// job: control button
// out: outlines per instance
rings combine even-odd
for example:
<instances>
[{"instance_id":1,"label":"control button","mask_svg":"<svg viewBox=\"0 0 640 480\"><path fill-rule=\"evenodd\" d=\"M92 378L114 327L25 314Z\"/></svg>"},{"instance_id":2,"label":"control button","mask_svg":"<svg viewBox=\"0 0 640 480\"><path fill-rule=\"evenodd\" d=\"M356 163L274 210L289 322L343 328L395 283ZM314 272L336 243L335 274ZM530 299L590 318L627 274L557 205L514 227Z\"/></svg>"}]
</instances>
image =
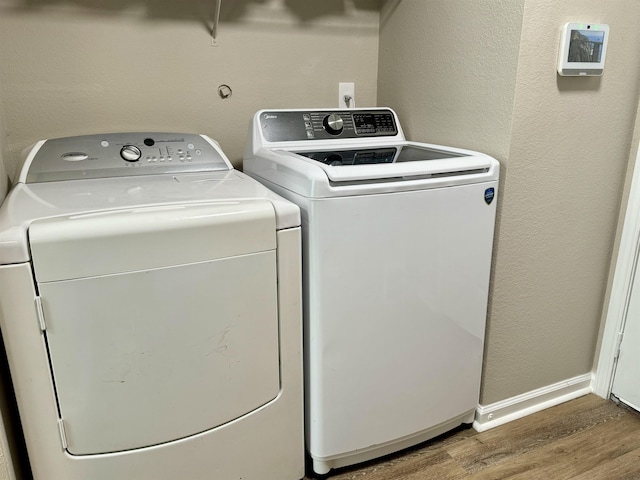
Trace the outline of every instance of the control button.
<instances>
[{"instance_id":1,"label":"control button","mask_svg":"<svg viewBox=\"0 0 640 480\"><path fill-rule=\"evenodd\" d=\"M310 114L303 114L303 120L306 121L310 121L311 119Z\"/></svg>"},{"instance_id":2,"label":"control button","mask_svg":"<svg viewBox=\"0 0 640 480\"><path fill-rule=\"evenodd\" d=\"M306 131L307 137L308 138L314 138L315 134L314 136L314 131L312 130L308 130Z\"/></svg>"},{"instance_id":3,"label":"control button","mask_svg":"<svg viewBox=\"0 0 640 480\"><path fill-rule=\"evenodd\" d=\"M109 146L109 142L105 140L101 141L101 146L103 147L107 147Z\"/></svg>"},{"instance_id":4,"label":"control button","mask_svg":"<svg viewBox=\"0 0 640 480\"><path fill-rule=\"evenodd\" d=\"M144 144L147 146L152 146L156 143L155 142L152 138L148 138L144 139Z\"/></svg>"},{"instance_id":5,"label":"control button","mask_svg":"<svg viewBox=\"0 0 640 480\"><path fill-rule=\"evenodd\" d=\"M343 131L344 123L343 119L337 114L331 114L324 117L323 121L323 125L326 131L332 135L339 135Z\"/></svg>"},{"instance_id":6,"label":"control button","mask_svg":"<svg viewBox=\"0 0 640 480\"><path fill-rule=\"evenodd\" d=\"M192 161L192 158L189 154L186 158L187 161Z\"/></svg>"},{"instance_id":7,"label":"control button","mask_svg":"<svg viewBox=\"0 0 640 480\"><path fill-rule=\"evenodd\" d=\"M183 152L183 150L182 149L178 149L177 152L178 154L182 154Z\"/></svg>"},{"instance_id":8,"label":"control button","mask_svg":"<svg viewBox=\"0 0 640 480\"><path fill-rule=\"evenodd\" d=\"M141 152L139 148L133 145L125 145L120 152L121 157L126 161L131 162L137 162L141 156Z\"/></svg>"},{"instance_id":9,"label":"control button","mask_svg":"<svg viewBox=\"0 0 640 480\"><path fill-rule=\"evenodd\" d=\"M196 149L195 151L196 155L201 155L201 153L202 153L200 149Z\"/></svg>"},{"instance_id":10,"label":"control button","mask_svg":"<svg viewBox=\"0 0 640 480\"><path fill-rule=\"evenodd\" d=\"M159 156L159 161L163 162L165 161L165 157L161 156L160 158Z\"/></svg>"},{"instance_id":11,"label":"control button","mask_svg":"<svg viewBox=\"0 0 640 480\"><path fill-rule=\"evenodd\" d=\"M62 155L63 160L72 162L79 161L87 160L89 156L85 153L81 152L69 152Z\"/></svg>"},{"instance_id":12,"label":"control button","mask_svg":"<svg viewBox=\"0 0 640 480\"><path fill-rule=\"evenodd\" d=\"M172 157L170 156L168 156L167 159L167 161L172 161Z\"/></svg>"},{"instance_id":13,"label":"control button","mask_svg":"<svg viewBox=\"0 0 640 480\"><path fill-rule=\"evenodd\" d=\"M195 147L193 143L190 143L187 145L188 149L193 150Z\"/></svg>"}]
</instances>

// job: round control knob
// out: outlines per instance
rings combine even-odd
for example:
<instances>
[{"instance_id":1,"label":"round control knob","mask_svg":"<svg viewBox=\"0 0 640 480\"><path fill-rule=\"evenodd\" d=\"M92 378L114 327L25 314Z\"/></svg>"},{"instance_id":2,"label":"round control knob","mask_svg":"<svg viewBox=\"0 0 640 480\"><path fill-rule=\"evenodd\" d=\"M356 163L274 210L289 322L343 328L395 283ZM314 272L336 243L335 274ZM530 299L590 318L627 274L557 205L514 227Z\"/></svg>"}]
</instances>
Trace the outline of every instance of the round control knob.
<instances>
[{"instance_id":1,"label":"round control knob","mask_svg":"<svg viewBox=\"0 0 640 480\"><path fill-rule=\"evenodd\" d=\"M323 126L327 132L333 135L337 135L341 133L343 129L344 123L343 119L337 114L330 114L323 119Z\"/></svg>"},{"instance_id":2,"label":"round control knob","mask_svg":"<svg viewBox=\"0 0 640 480\"><path fill-rule=\"evenodd\" d=\"M120 152L121 157L126 161L131 162L135 162L139 160L141 156L141 152L139 148L135 146L131 145L125 145Z\"/></svg>"}]
</instances>

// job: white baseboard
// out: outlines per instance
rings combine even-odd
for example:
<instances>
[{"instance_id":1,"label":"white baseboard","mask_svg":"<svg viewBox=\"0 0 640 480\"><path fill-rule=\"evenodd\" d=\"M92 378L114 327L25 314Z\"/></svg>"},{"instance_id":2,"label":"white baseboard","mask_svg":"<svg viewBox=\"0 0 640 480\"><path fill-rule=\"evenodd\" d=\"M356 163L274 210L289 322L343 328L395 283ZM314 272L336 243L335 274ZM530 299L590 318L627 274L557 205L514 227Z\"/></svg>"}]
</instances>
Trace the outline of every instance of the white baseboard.
<instances>
[{"instance_id":1,"label":"white baseboard","mask_svg":"<svg viewBox=\"0 0 640 480\"><path fill-rule=\"evenodd\" d=\"M477 432L482 432L498 426L579 397L592 392L592 379L593 375L589 373L572 378L498 402L488 405L479 405L477 409L473 427Z\"/></svg>"}]
</instances>

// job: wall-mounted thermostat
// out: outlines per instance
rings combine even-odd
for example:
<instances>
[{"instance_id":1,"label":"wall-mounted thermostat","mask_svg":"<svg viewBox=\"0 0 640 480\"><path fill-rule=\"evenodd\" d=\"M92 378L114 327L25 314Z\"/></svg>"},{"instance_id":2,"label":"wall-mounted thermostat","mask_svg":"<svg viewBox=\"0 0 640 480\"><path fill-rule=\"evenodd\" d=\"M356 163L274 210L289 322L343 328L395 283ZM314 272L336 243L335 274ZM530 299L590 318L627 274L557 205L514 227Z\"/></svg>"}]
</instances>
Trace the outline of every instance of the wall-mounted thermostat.
<instances>
[{"instance_id":1,"label":"wall-mounted thermostat","mask_svg":"<svg viewBox=\"0 0 640 480\"><path fill-rule=\"evenodd\" d=\"M587 76L602 75L604 69L609 33L609 25L590 23L567 23L563 28L561 39L557 70L560 76Z\"/></svg>"}]
</instances>

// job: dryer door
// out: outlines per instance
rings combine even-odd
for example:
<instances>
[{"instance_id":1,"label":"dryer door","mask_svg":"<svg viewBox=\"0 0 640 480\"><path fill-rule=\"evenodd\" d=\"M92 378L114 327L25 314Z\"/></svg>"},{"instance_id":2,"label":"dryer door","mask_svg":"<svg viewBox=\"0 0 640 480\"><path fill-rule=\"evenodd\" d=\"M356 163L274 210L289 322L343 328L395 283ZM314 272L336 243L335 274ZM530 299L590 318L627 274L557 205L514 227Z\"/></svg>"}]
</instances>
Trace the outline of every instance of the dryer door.
<instances>
[{"instance_id":1,"label":"dryer door","mask_svg":"<svg viewBox=\"0 0 640 480\"><path fill-rule=\"evenodd\" d=\"M121 451L169 442L215 428L256 409L275 398L279 391L279 372L275 216L270 202L244 202L240 203L144 209L35 221L29 232L36 278L43 309L52 370L69 453L79 455Z\"/></svg>"}]
</instances>

